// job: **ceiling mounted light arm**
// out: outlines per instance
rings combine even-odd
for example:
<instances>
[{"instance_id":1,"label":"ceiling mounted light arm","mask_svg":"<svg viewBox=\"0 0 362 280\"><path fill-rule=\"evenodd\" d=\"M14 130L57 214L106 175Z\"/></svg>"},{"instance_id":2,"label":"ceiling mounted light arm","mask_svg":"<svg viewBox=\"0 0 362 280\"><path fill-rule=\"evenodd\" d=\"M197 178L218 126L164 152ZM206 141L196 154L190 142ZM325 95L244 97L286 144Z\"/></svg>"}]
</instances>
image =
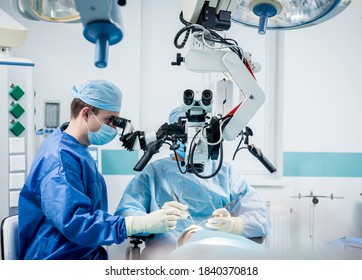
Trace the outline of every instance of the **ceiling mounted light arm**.
<instances>
[{"instance_id":1,"label":"ceiling mounted light arm","mask_svg":"<svg viewBox=\"0 0 362 280\"><path fill-rule=\"evenodd\" d=\"M123 37L122 24L120 13L119 2L122 1L112 0L105 1L93 0L75 0L75 2L77 9L80 13L82 23L84 27L83 36L89 41L96 45L95 58L95 65L99 68L103 68L107 66L108 50L108 46L115 44L121 41Z\"/></svg>"},{"instance_id":2,"label":"ceiling mounted light arm","mask_svg":"<svg viewBox=\"0 0 362 280\"><path fill-rule=\"evenodd\" d=\"M282 5L277 1L273 0L252 0L250 4L250 9L252 10L254 14L260 17L258 29L258 33L261 34L265 34L267 26L268 18L272 17L280 13L282 9Z\"/></svg>"},{"instance_id":3,"label":"ceiling mounted light arm","mask_svg":"<svg viewBox=\"0 0 362 280\"><path fill-rule=\"evenodd\" d=\"M89 41L96 45L95 60L95 65L100 68L106 67L108 58L108 47L121 41L123 37L122 23L120 13L120 6L126 5L126 0L11 0L13 7L22 16L30 20L38 20L50 22L73 23L82 23L84 27L83 36Z\"/></svg>"}]
</instances>

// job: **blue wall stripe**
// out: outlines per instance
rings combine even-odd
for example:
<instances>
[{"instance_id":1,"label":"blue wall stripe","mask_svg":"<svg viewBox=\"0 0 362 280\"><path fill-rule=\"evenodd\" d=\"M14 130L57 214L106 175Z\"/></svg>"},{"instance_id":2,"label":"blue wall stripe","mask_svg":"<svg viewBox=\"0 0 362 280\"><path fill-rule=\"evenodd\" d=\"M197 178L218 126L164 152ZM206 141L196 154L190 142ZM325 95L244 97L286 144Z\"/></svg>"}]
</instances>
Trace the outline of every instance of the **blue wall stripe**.
<instances>
[{"instance_id":1,"label":"blue wall stripe","mask_svg":"<svg viewBox=\"0 0 362 280\"><path fill-rule=\"evenodd\" d=\"M319 152L284 152L283 157L283 176L316 177L362 177L362 153L341 153Z\"/></svg>"},{"instance_id":2,"label":"blue wall stripe","mask_svg":"<svg viewBox=\"0 0 362 280\"><path fill-rule=\"evenodd\" d=\"M132 152L125 150L101 150L102 166L102 175L133 175L139 172L132 170L138 161L139 157L137 151L132 151Z\"/></svg>"}]
</instances>

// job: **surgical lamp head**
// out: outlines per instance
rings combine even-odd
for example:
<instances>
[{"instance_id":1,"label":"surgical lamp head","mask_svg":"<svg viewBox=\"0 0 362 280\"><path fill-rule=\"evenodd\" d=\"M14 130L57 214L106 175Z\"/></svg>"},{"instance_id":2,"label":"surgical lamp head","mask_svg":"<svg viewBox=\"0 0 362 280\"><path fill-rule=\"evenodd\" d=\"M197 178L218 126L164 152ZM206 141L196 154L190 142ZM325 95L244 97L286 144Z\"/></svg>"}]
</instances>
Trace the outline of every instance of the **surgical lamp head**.
<instances>
[{"instance_id":1,"label":"surgical lamp head","mask_svg":"<svg viewBox=\"0 0 362 280\"><path fill-rule=\"evenodd\" d=\"M351 0L295 0L291 1L287 0L237 0L237 4L235 10L231 13L231 18L235 23L239 23L249 27L258 27L258 34L265 34L266 29L293 29L311 26L321 23L337 15L345 9L351 2Z\"/></svg>"},{"instance_id":2,"label":"surgical lamp head","mask_svg":"<svg viewBox=\"0 0 362 280\"><path fill-rule=\"evenodd\" d=\"M83 36L89 41L96 45L95 54L95 66L99 68L103 68L107 66L108 60L108 47L121 41L123 37L122 24L119 8L119 4L117 0L106 1L92 0L75 0L76 7L81 16L81 20L84 27Z\"/></svg>"},{"instance_id":3,"label":"surgical lamp head","mask_svg":"<svg viewBox=\"0 0 362 280\"><path fill-rule=\"evenodd\" d=\"M95 66L99 68L103 68L107 66L108 60L108 47L121 41L123 37L122 25L119 6L124 6L127 1L113 0L104 1L94 0L11 0L14 7L17 12L24 17L31 20L39 20L51 22L74 23L82 22L84 29L83 34L86 39L96 45L95 54Z\"/></svg>"}]
</instances>

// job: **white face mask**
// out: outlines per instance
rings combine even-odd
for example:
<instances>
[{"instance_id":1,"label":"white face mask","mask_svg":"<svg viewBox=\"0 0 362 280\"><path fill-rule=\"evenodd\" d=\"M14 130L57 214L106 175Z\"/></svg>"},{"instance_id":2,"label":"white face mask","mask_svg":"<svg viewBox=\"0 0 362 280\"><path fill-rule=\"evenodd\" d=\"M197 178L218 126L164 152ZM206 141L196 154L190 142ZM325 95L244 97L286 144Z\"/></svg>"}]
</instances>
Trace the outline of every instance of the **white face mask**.
<instances>
[{"instance_id":1,"label":"white face mask","mask_svg":"<svg viewBox=\"0 0 362 280\"><path fill-rule=\"evenodd\" d=\"M117 134L117 130L106 124L99 121L95 114L91 111L94 116L101 125L100 129L96 132L91 132L86 122L86 125L89 131L88 132L88 140L90 144L97 145L103 145L108 143L113 140L116 136Z\"/></svg>"}]
</instances>

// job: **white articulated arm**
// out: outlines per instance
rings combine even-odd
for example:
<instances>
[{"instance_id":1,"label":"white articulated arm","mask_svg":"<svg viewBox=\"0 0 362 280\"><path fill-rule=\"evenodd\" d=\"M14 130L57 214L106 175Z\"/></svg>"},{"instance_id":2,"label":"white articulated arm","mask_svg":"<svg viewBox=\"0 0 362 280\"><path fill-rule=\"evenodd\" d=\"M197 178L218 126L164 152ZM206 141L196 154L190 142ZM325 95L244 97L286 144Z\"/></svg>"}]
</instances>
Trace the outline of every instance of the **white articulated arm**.
<instances>
[{"instance_id":1,"label":"white articulated arm","mask_svg":"<svg viewBox=\"0 0 362 280\"><path fill-rule=\"evenodd\" d=\"M222 59L225 66L232 77L232 78L242 92L245 94L246 98L235 112L233 116L226 126L223 131L223 136L225 140L229 141L234 140L258 110L265 101L265 95L262 89L261 89L252 75L236 54L232 52L229 52L224 55Z\"/></svg>"},{"instance_id":2,"label":"white articulated arm","mask_svg":"<svg viewBox=\"0 0 362 280\"><path fill-rule=\"evenodd\" d=\"M202 50L190 49L185 58L185 64L188 70L196 72L218 72L229 73L236 84L246 97L244 101L239 106L232 117L223 130L223 136L225 140L230 141L235 139L265 101L265 95L262 89L260 88L255 79L241 60L234 52L226 51Z\"/></svg>"}]
</instances>

